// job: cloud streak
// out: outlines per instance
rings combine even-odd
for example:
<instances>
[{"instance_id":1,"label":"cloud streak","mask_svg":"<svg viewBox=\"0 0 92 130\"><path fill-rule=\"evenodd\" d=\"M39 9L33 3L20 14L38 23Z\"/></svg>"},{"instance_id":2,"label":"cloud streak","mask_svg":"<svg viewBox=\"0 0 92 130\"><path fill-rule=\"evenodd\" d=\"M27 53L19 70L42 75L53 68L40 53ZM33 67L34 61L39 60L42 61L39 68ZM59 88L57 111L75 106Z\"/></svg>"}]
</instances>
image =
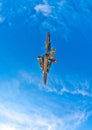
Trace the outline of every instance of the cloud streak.
<instances>
[{"instance_id":1,"label":"cloud streak","mask_svg":"<svg viewBox=\"0 0 92 130\"><path fill-rule=\"evenodd\" d=\"M51 84L46 85L46 88L43 88L41 81L38 77L33 76L32 72L30 75L29 73L24 71L20 71L18 77L14 79L14 78L2 81L0 79L0 88L1 92L5 92L5 88L7 92L7 101L4 101L3 99L3 103L0 103L0 125L2 129L0 130L6 130L6 126L8 130L31 130L29 129L36 130L61 130L61 128L64 130L70 129L68 130L76 130L83 122L87 120L87 118L92 114L91 110L87 112L87 108L84 107L84 104L82 107L78 105L78 104L71 101L67 101L69 100L69 96L67 100L64 99L64 95L67 94L75 95L79 95L79 94L84 97L85 95L80 89L75 91L74 87L81 88L81 86L83 90L84 91L83 87L85 86L85 91L87 91L90 87L89 82L88 84L87 79L84 83L82 80L79 84L76 82L72 81L71 82L69 78L68 81L69 83L67 83L66 84L67 80L63 81L56 78L56 76L54 82L52 79ZM60 100L62 99L61 103L56 105L56 102L52 101L52 108L54 109L49 109L49 103L51 103L47 100L45 100L46 104L46 108L42 104L41 107L39 102L38 104L40 105L34 105L34 104L30 102L29 98L27 98L22 96L22 100L25 100L27 103L22 102L21 100L18 102L14 103L13 100L14 99L10 100L9 95L15 94L14 95L15 100L18 96L19 95L23 95L22 87L24 86L26 89L26 91L29 91L28 93L30 93L30 98L32 98L32 96L30 92L29 90L33 89L33 88L38 87L40 91L53 94L60 95L59 101ZM58 110L60 114L55 114ZM69 88L71 85L75 85L71 87L73 88ZM29 89L26 87L30 86L30 89ZM87 95L86 93L86 96L89 96L89 94ZM69 84L70 82L71 83L70 86ZM69 86L66 85L68 84L69 85ZM66 100L64 101L63 103L63 100ZM64 108L64 109L62 108L63 106ZM37 95L37 90L36 93ZM59 85L59 89L58 87ZM28 101L29 99L29 103ZM71 108L72 106L72 110ZM60 111L61 109L61 113Z\"/></svg>"},{"instance_id":2,"label":"cloud streak","mask_svg":"<svg viewBox=\"0 0 92 130\"><path fill-rule=\"evenodd\" d=\"M65 93L69 93L75 95L73 94L78 95L91 97L92 95L90 91L90 80L86 81L88 80L85 79L82 80L76 79L76 75L74 80L73 78L72 80L72 76L69 76L69 78L64 77L66 78L62 79L64 78L61 79L53 76L50 76L54 78L53 79L51 78L49 79L48 77L48 82L46 88L45 86L45 90L49 92L53 92L58 94L62 94L61 95ZM22 71L21 70L20 74L23 79L26 83L33 84L43 90L44 87L43 86L42 82L40 78L41 78L43 77L38 78L38 75L36 78L35 74L33 79L33 75L30 75L29 73Z\"/></svg>"},{"instance_id":3,"label":"cloud streak","mask_svg":"<svg viewBox=\"0 0 92 130\"><path fill-rule=\"evenodd\" d=\"M20 129L26 130L24 129L28 130L32 129L32 130L36 129L34 130L41 130L39 129L44 130L61 130L61 127L64 130L71 129L69 130L75 129L81 124L84 119L85 121L85 113L76 111L77 112L71 113L73 114L68 114L63 117L58 117L54 115L51 113L49 113L49 117L42 116L42 113L39 114L41 115L34 114L36 113L31 113L27 114L22 112L19 112L13 109L12 111L11 108L5 106L1 104L0 105L0 112L1 118L8 121L8 125L4 120L4 124L3 121L0 121L1 122L0 125L2 129L0 130L3 130L4 127L4 130L6 130L6 128L7 126L7 129L12 130L22 130Z\"/></svg>"},{"instance_id":4,"label":"cloud streak","mask_svg":"<svg viewBox=\"0 0 92 130\"><path fill-rule=\"evenodd\" d=\"M64 39L66 42L71 36L71 29L78 27L78 24L80 24L80 18L86 18L85 21L89 26L91 25L91 21L92 21L90 16L91 16L90 6L87 5L90 5L87 1L82 3L82 1L78 2L73 2L65 0L58 2L58 0L54 1L50 0L52 1L43 0L43 3L39 3L38 5L37 1L32 2L30 1L29 0L29 4L26 2L20 2L12 3L12 7L11 5L9 9L8 7L8 11L4 9L7 9L5 8L3 9L5 13L4 16L1 13L0 16L0 23L4 22L6 19L9 25L9 26L13 28L13 27L15 20L12 20L17 18L17 16L21 15L21 16L25 15L25 20L22 16L23 19L20 20L26 24L31 23L30 26L32 26L32 27L36 25L42 31L43 29L47 31L48 30L50 30L50 32L58 33L58 38ZM2 8L2 2L0 5L0 11ZM6 5L7 7L7 3L6 1ZM15 6L18 5L18 7ZM76 6L77 5L79 6ZM62 33L59 33L60 32Z\"/></svg>"},{"instance_id":5,"label":"cloud streak","mask_svg":"<svg viewBox=\"0 0 92 130\"><path fill-rule=\"evenodd\" d=\"M55 93L59 94L63 95L62 94L66 93L75 95L79 95L83 96L92 97L92 95L90 89L91 83L90 85L90 80L87 81L86 79L80 80L82 79L76 79L76 77L75 75L75 79L72 79L72 76L70 76L71 78L67 79L66 77L65 79L61 78L63 79L55 78L53 81L49 80L49 85L47 87L47 91L55 92ZM51 87L52 86L54 87Z\"/></svg>"}]
</instances>

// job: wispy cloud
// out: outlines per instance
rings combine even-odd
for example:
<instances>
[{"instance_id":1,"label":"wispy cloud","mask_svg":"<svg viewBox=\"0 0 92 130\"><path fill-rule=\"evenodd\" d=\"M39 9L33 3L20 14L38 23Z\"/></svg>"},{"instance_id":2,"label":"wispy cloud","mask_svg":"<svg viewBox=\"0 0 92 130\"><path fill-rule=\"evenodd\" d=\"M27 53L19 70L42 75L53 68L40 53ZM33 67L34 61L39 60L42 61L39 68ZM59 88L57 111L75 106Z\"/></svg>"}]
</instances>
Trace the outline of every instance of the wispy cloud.
<instances>
[{"instance_id":1,"label":"wispy cloud","mask_svg":"<svg viewBox=\"0 0 92 130\"><path fill-rule=\"evenodd\" d=\"M48 3L46 0L42 2L44 3L42 4L37 4L34 8L36 11L35 15L38 17L36 20L39 20L37 21L41 20L39 18L40 14L39 12L40 12L45 16L47 16L46 19L40 21L40 26L40 27L42 31L42 27L43 28L47 30L50 30L50 32L58 32L59 34L59 30L61 31L62 35L61 37L65 40L69 40L68 39L70 31L70 29L67 23L68 23L64 15L68 15L67 14L62 12L65 10L67 3L67 1L65 0L63 0L60 2L55 1L53 2L48 1ZM39 15L37 14L39 13Z\"/></svg>"},{"instance_id":2,"label":"wispy cloud","mask_svg":"<svg viewBox=\"0 0 92 130\"><path fill-rule=\"evenodd\" d=\"M49 80L46 87L45 86L45 90L49 92L53 92L61 95L65 93L69 93L75 95L73 94L78 95L79 95L91 97L92 95L90 91L90 81L85 80L87 79L81 80L76 79L76 75L75 78L75 80L69 78L68 80L66 77L66 80L62 78L63 79L60 79L55 76L56 77L50 76L54 78L53 79L51 78L47 80ZM33 84L37 86L41 89L43 90L44 87L42 86L44 86L41 79L39 79L43 77L37 78L39 77L34 75L34 79L33 77L33 73L31 76L29 73L23 71L19 73L21 74L21 76L25 82L30 83L28 84Z\"/></svg>"},{"instance_id":3,"label":"wispy cloud","mask_svg":"<svg viewBox=\"0 0 92 130\"><path fill-rule=\"evenodd\" d=\"M12 4L9 9L8 7L6 8L3 9L5 13L6 16L2 16L4 15L0 14L0 21L1 23L5 21L7 19L8 22L10 26L15 24L13 22L16 20L11 20L15 17L19 15L22 15L22 17L24 12L25 16L25 19L23 19L23 22L28 23L28 22L30 23L31 21L31 25L29 26L37 25L41 30L42 32L43 28L52 32L58 32L59 36L65 40L69 40L67 39L72 36L70 35L71 31L71 28L74 27L78 26L78 22L81 16L81 19L84 15L85 19L87 17L86 21L84 22L90 23L89 25L91 25L91 17L90 3L89 1L89 5L87 1L85 2L82 1L74 2L69 1L65 0L61 0L59 3L58 0L54 1L51 1L43 0L43 3L39 3L39 5L37 1L32 2L30 1L29 0L29 4L26 2L21 2L12 3ZM47 17L45 18L41 18L43 16L39 14L42 14ZM0 11L2 8L2 3L0 3ZM16 7L16 3L17 3L18 7ZM8 8L8 11L7 10L7 9ZM84 9L85 11L83 11ZM79 12L77 12L78 10ZM79 15L77 14L79 13ZM59 33L60 31L60 35ZM62 36L61 34L62 32ZM77 5L79 6L76 6ZM85 13L86 12L86 15ZM40 16L40 19L39 17Z\"/></svg>"},{"instance_id":4,"label":"wispy cloud","mask_svg":"<svg viewBox=\"0 0 92 130\"><path fill-rule=\"evenodd\" d=\"M6 130L6 126L7 128L7 130L9 129L10 130L22 130L20 129L26 130L24 129L28 130L32 129L32 130L36 129L34 130L41 130L39 129L44 130L61 130L61 127L64 130L70 129L71 130L73 129L74 130L85 120L85 113L76 111L77 112L75 112L71 114L66 114L66 115L62 117L58 117L53 114L54 113L49 113L49 117L43 116L42 112L40 110L40 115L34 114L36 113L31 113L27 114L22 112L19 112L13 109L14 110L10 110L12 109L0 104L0 113L1 117L0 120L3 119L4 119L4 123L3 121L0 121L1 122L0 125L2 129L0 130L3 130L4 127L4 130ZM8 123L5 122L8 121Z\"/></svg>"},{"instance_id":5,"label":"wispy cloud","mask_svg":"<svg viewBox=\"0 0 92 130\"><path fill-rule=\"evenodd\" d=\"M66 129L72 130L76 130L92 113L91 111L88 111L87 113L87 109L84 107L79 107L81 106L76 107L77 104L75 104L75 108L73 107L72 106L74 106L74 103L66 100L66 105L64 105L64 111L61 107L63 104L64 103L59 104L61 109L57 109L59 108L58 104L56 107L55 104L57 103L53 102L52 105L53 110L51 109L49 109L49 105L46 104L46 108L45 109L42 105L40 108L40 102L39 105L35 105L35 106L30 102L26 105L23 104L27 104L20 101L15 103L11 101L14 99L10 100L8 97L13 94L15 95L15 99L18 97L17 92L19 92L19 94L23 95L22 91L22 87L25 86L25 88L29 85L34 87L38 87L39 89L39 91L43 91L47 93L54 93L58 95L64 95L65 93L73 95L82 94L80 95L85 96L84 92L79 92L81 91L80 89L75 91L75 90L72 86L72 89L69 89L69 86L67 86L66 82L56 78L56 76L54 81L52 80L51 79L51 84L48 84L44 89L41 82L41 81L42 80L37 77L33 76L32 72L30 75L28 72L23 71L19 71L19 75L15 79L13 78L6 80L4 80L4 82L0 80L0 88L1 92L5 92L4 94L8 93L7 94L7 102L3 101L3 103L0 103L0 122L1 130L6 130L6 126L8 130L31 130L41 130L61 130L61 128L64 130L68 130ZM87 79L83 84L83 81L81 81L78 85L77 82L73 83L74 87L75 87L77 83L77 89L81 84L82 90L84 85L85 85L86 90L84 91L87 91L90 87L89 82L88 84ZM26 99L22 95L22 100L26 100L27 103L29 99L28 98ZM59 112L61 110L61 115L55 114L58 110ZM70 85L71 85L73 81L72 81ZM44 102L48 102L47 100ZM63 98L62 101L60 102L63 102ZM2 96L1 93L0 96ZM71 109L70 109L71 107L73 108ZM69 80L68 83L70 80L69 78ZM59 89L58 87L59 85Z\"/></svg>"},{"instance_id":6,"label":"wispy cloud","mask_svg":"<svg viewBox=\"0 0 92 130\"><path fill-rule=\"evenodd\" d=\"M3 130L20 130L18 129L14 126L11 124L12 125L1 123L0 124L0 129Z\"/></svg>"},{"instance_id":7,"label":"wispy cloud","mask_svg":"<svg viewBox=\"0 0 92 130\"><path fill-rule=\"evenodd\" d=\"M42 3L44 4L39 4L34 7L34 8L36 11L37 12L41 12L43 15L48 16L52 11L52 6L51 6L47 3Z\"/></svg>"},{"instance_id":8,"label":"wispy cloud","mask_svg":"<svg viewBox=\"0 0 92 130\"><path fill-rule=\"evenodd\" d=\"M54 92L61 95L66 93L74 95L79 95L83 96L92 97L92 91L91 93L92 90L90 89L91 87L90 80L85 79L81 80L79 77L77 80L75 75L75 79L72 79L72 76L68 77L70 78L65 78L67 77L60 79L56 77L55 79L54 76L52 81L50 78L49 83L50 84L48 84L46 89L48 90L46 91L53 92Z\"/></svg>"}]
</instances>

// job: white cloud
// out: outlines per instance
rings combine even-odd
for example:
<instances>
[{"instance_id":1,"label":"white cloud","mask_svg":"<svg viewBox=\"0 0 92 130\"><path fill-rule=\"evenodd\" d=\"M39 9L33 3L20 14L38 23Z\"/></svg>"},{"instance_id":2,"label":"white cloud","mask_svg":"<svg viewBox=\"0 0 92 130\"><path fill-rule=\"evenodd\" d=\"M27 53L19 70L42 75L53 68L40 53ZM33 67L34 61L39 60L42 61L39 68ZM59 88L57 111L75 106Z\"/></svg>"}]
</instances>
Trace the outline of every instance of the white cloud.
<instances>
[{"instance_id":1,"label":"white cloud","mask_svg":"<svg viewBox=\"0 0 92 130\"><path fill-rule=\"evenodd\" d=\"M70 80L70 77L67 78L66 76L64 80L62 76L62 79L59 78L55 76L54 78L53 76L53 81L50 77L49 82L46 88L46 90L49 92L53 92L60 95L67 93L68 94L75 95L79 95L83 96L92 97L92 93L90 89L90 87L91 85L89 80L85 79L81 80L79 77L77 80L75 75L75 79L72 79L72 75Z\"/></svg>"},{"instance_id":2,"label":"white cloud","mask_svg":"<svg viewBox=\"0 0 92 130\"><path fill-rule=\"evenodd\" d=\"M53 92L57 94L61 95L65 93L69 93L75 95L73 94L78 95L79 95L91 97L92 95L90 91L89 92L90 88L90 82L84 79L84 80L77 81L77 78L76 81L73 81L73 79L66 79L66 80L65 82L62 77L62 80L57 78L58 77L50 76L54 78L52 79L53 78L48 79L48 82L45 88L46 91L49 92ZM26 72L22 72L24 71L20 72L21 77L21 79L22 77L25 82L31 84L35 84L33 85L40 87L38 88L43 90L43 86L44 86L42 82L42 77L38 78L40 76L36 76L32 74L30 74ZM59 90L58 87L55 86L59 86Z\"/></svg>"},{"instance_id":3,"label":"white cloud","mask_svg":"<svg viewBox=\"0 0 92 130\"><path fill-rule=\"evenodd\" d=\"M13 109L12 111L11 108L9 108L3 105L0 105L0 118L1 116L0 121L1 119L1 118L5 120L7 119L8 123L8 125L5 121L4 124L1 120L0 126L1 130L6 130L6 128L10 130L22 130L20 129L25 130L25 129L27 130L31 130L29 129L34 130L61 130L61 127L64 130L68 130L66 129L72 130L73 127L73 130L75 130L85 119L85 113L76 111L71 114L66 114L66 115L62 117L58 117L53 114L54 113L49 113L49 116L48 117L44 116L43 115L41 111L40 112L40 116L38 113L38 115L34 113L25 114L27 113L25 112L26 113L20 112L19 112Z\"/></svg>"},{"instance_id":4,"label":"white cloud","mask_svg":"<svg viewBox=\"0 0 92 130\"><path fill-rule=\"evenodd\" d=\"M63 0L59 2L56 1L52 2L49 1L49 5L48 2L46 0L42 1L44 2L43 4L39 4L34 7L35 11L36 9L36 14L34 15L36 15L37 19L35 20L40 21L40 29L42 30L43 27L45 30L50 30L50 32L59 32L57 33L61 32L62 34L61 38L63 38L66 42L70 36L69 37L70 30L69 26L66 24L69 22L63 21L67 18L66 17L65 15L65 19L63 19L65 14L66 16L67 14L65 13L63 14L64 9L63 11L62 9L63 7L67 5L67 4L66 0ZM38 12L40 12L45 16L47 16L47 18L43 20L41 20L41 22L38 16L37 18L38 15ZM32 18L31 21L34 21Z\"/></svg>"},{"instance_id":5,"label":"white cloud","mask_svg":"<svg viewBox=\"0 0 92 130\"><path fill-rule=\"evenodd\" d=\"M80 90L78 89L70 92L71 94L75 94L85 96L92 97L92 95L88 92L84 90Z\"/></svg>"},{"instance_id":6,"label":"white cloud","mask_svg":"<svg viewBox=\"0 0 92 130\"><path fill-rule=\"evenodd\" d=\"M43 15L48 16L52 11L52 6L51 6L47 3L43 3L45 4L39 4L34 7L34 8L36 11L37 12L41 12Z\"/></svg>"},{"instance_id":7,"label":"white cloud","mask_svg":"<svg viewBox=\"0 0 92 130\"><path fill-rule=\"evenodd\" d=\"M29 110L25 104L25 106L21 104L14 104L19 106L19 110L15 108L13 102L11 102L11 105L10 105L6 103L0 104L0 125L2 129L0 130L6 130L6 126L7 128L7 130L26 130L49 130L61 130L61 128L64 130L68 130L66 129L73 130L77 130L75 129L86 120L92 113L92 112L86 112L86 108L84 109L80 108L82 109L77 108L75 109L69 109L65 110L67 108L65 107L64 107L65 113L63 116L54 114L55 108L58 110L58 107L53 108L53 110L48 109L48 105L45 111L45 109L41 108L38 107L40 106L32 106L31 102L28 104L30 109ZM53 80L52 80L50 85L46 86L43 90L41 81L42 80L37 77L33 76L34 75L23 71L22 71L18 73L21 74L15 80L14 78L10 80L8 79L9 80L2 82L0 80L0 88L1 92L2 92L1 88L5 88L8 94L9 93L10 95L9 90L14 88L15 95L18 96L16 95L17 89L18 89L22 95L21 90L22 85L28 85L26 84L37 86L42 91L46 91L57 94L62 94L66 93L86 95L82 92L84 91L80 92L82 90L68 90L70 89L66 86L65 82L55 78L54 82ZM85 83L81 82L79 83L82 85L86 84L85 85L88 90L89 88L87 81ZM60 85L60 88L58 89L57 90L58 85ZM26 108L24 109L20 109L24 107ZM54 104L51 106L54 107ZM77 86L78 88L78 83ZM62 109L61 111L63 112ZM38 84L39 82L39 86ZM57 87L55 87L56 85ZM9 89L6 89L7 88ZM71 108L71 105L70 106ZM89 113L91 114L88 114Z\"/></svg>"},{"instance_id":8,"label":"white cloud","mask_svg":"<svg viewBox=\"0 0 92 130\"><path fill-rule=\"evenodd\" d=\"M59 94L63 94L66 93L74 95L79 95L83 96L92 97L92 94L88 91L90 90L82 89L75 89L75 88L71 90L70 90L68 86L63 86L59 92L55 91ZM75 85L76 85L76 84L75 83Z\"/></svg>"},{"instance_id":9,"label":"white cloud","mask_svg":"<svg viewBox=\"0 0 92 130\"><path fill-rule=\"evenodd\" d=\"M6 124L2 123L0 123L0 130L18 130L18 129L11 125Z\"/></svg>"}]
</instances>

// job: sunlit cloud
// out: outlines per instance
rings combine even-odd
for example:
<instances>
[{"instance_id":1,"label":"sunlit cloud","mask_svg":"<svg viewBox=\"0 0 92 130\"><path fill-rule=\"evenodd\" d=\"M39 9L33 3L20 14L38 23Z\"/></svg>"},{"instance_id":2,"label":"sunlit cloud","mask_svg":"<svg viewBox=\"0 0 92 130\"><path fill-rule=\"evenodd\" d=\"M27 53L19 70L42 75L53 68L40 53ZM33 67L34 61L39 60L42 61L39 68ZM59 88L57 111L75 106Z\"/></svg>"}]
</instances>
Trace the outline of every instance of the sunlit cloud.
<instances>
[{"instance_id":1,"label":"sunlit cloud","mask_svg":"<svg viewBox=\"0 0 92 130\"><path fill-rule=\"evenodd\" d=\"M0 130L20 130L14 127L14 126L2 123L0 123Z\"/></svg>"},{"instance_id":2,"label":"sunlit cloud","mask_svg":"<svg viewBox=\"0 0 92 130\"><path fill-rule=\"evenodd\" d=\"M36 12L40 12L44 15L47 16L51 13L52 9L52 6L48 5L50 4L45 3L43 4L39 4L34 7L34 10L35 8Z\"/></svg>"},{"instance_id":3,"label":"sunlit cloud","mask_svg":"<svg viewBox=\"0 0 92 130\"><path fill-rule=\"evenodd\" d=\"M53 77L53 80L51 77L50 80L48 78L48 82L45 88L46 91L49 92L53 92L58 94L61 95L65 93L69 93L73 95L76 94L74 95L79 95L91 97L92 95L89 90L90 90L90 82L85 79L81 81L82 80L78 81L77 82L77 78L76 81L74 81L71 79L66 79L66 81L65 81L62 79L58 79L57 77ZM42 82L42 79L38 78L38 76L31 74L30 74L26 72L21 71L21 76L26 83L33 84L43 90L44 87L42 86L44 86ZM59 89L58 87L59 85Z\"/></svg>"},{"instance_id":4,"label":"sunlit cloud","mask_svg":"<svg viewBox=\"0 0 92 130\"><path fill-rule=\"evenodd\" d=\"M35 106L30 102L26 105L24 110L24 106L22 103L18 102L16 104L9 99L7 99L8 103L4 101L2 102L4 103L0 103L0 125L2 129L0 130L6 130L6 128L10 130L28 130L32 129L39 130L61 130L61 128L64 130L68 130L66 129L72 130L76 130L82 123L86 121L89 116L92 115L92 112L88 111L87 113L86 108L79 108L75 107L75 109L70 109L66 107L70 107L74 105L73 104L67 105L69 106L64 106L64 110L65 111L61 110L63 116L55 114L55 113L59 106L58 105L54 106L56 104L53 102L52 110L48 108L48 105L46 105L46 108L35 105ZM7 98L11 95L15 94L15 98L19 95L16 93L18 93L22 95L21 90L24 85L26 87L28 84L35 87L37 86L39 90L39 91L43 91L47 93L54 93L58 95L62 95L65 93L74 95L81 94L82 96L89 95L85 94L87 90L90 86L86 80L84 83L80 81L79 86L85 84L86 88L86 90L80 90L71 89L71 91L67 85L66 85L65 81L60 80L55 77L55 78L54 82L53 79L50 84L43 88L41 81L42 80L32 74L24 71L19 71L19 75L15 78L8 78L7 80L1 81L0 79L0 89L3 93L4 91L4 96L7 92ZM60 87L59 89L55 87L56 85L58 88L58 84ZM29 99L27 97L26 101L27 103ZM74 85L75 87L75 82ZM78 83L77 86L78 88ZM22 99L23 101L23 96ZM49 101L44 101L47 102ZM10 101L10 105L9 103ZM18 109L17 107L18 105Z\"/></svg>"},{"instance_id":5,"label":"sunlit cloud","mask_svg":"<svg viewBox=\"0 0 92 130\"><path fill-rule=\"evenodd\" d=\"M40 110L40 114L32 113L26 114L26 111L25 113L21 112L19 112L13 109L12 111L11 108L4 106L0 105L0 111L1 119L8 120L8 125L4 120L4 124L3 121L0 126L1 126L2 129L0 130L6 130L6 128L10 130L22 130L20 129L26 130L24 129L28 130L33 129L38 130L42 129L40 130L61 130L61 127L64 130L70 129L71 130L73 129L74 130L86 119L85 114L84 112L80 112L78 111L74 112L71 114L66 114L66 115L62 117L58 117L53 114L54 113L49 113L49 116L44 116Z\"/></svg>"}]
</instances>

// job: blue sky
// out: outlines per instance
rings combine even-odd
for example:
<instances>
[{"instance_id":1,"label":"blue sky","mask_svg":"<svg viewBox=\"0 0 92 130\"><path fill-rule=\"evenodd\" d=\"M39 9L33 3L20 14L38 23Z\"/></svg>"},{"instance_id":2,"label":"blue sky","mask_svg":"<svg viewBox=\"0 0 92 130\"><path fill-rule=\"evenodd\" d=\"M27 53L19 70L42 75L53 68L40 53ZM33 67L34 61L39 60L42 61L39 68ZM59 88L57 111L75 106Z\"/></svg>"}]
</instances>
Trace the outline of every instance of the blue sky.
<instances>
[{"instance_id":1,"label":"blue sky","mask_svg":"<svg viewBox=\"0 0 92 130\"><path fill-rule=\"evenodd\" d=\"M92 44L92 1L90 0L50 0L51 1L45 0L19 0L1 0L0 3L0 130L82 130L91 130L92 118L92 90L91 86L92 80L92 50L91 52ZM43 74L40 69L37 59L36 59L38 55L43 55L45 51L45 43L46 35L49 30L51 34L51 43L52 47L56 47L56 52L55 56L58 62L52 65L50 71L48 75L47 84L45 88L42 82Z\"/></svg>"}]
</instances>

